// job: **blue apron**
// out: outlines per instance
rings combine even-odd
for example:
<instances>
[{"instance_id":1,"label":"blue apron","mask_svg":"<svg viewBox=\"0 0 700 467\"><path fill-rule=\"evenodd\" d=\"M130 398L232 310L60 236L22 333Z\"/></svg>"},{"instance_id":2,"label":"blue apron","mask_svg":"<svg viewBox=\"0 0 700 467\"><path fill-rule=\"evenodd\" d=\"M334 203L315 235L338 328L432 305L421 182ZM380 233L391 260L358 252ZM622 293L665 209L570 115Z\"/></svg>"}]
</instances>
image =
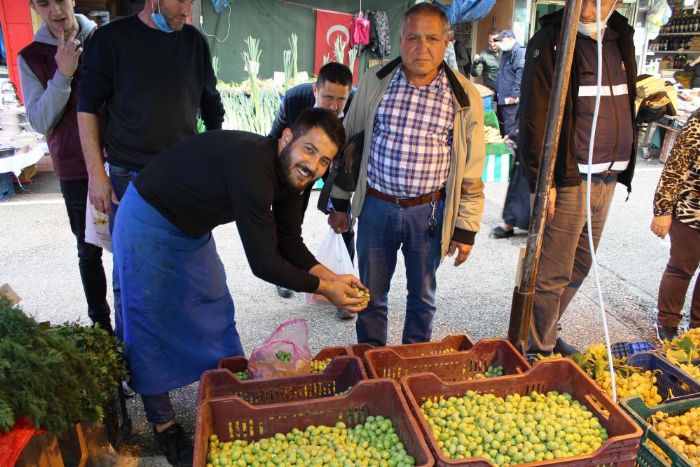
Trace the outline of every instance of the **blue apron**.
<instances>
[{"instance_id":1,"label":"blue apron","mask_svg":"<svg viewBox=\"0 0 700 467\"><path fill-rule=\"evenodd\" d=\"M132 183L120 202L113 233L114 268L121 284L122 311L115 317L117 335L124 343L131 377L130 386L141 395L157 395L197 381L204 370L214 368L222 356L243 355L240 339L235 326L233 301L226 284L226 276L211 233L198 237L189 237L171 223L141 197Z\"/></svg>"}]
</instances>

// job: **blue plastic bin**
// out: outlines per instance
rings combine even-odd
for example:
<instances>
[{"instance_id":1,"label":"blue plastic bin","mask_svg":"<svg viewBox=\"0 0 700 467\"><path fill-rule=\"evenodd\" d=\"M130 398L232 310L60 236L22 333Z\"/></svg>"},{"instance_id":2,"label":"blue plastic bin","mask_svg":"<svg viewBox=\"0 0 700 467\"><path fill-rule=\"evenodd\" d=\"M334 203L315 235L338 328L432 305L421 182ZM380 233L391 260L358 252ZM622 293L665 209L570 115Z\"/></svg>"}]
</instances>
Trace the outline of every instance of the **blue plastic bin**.
<instances>
[{"instance_id":1,"label":"blue plastic bin","mask_svg":"<svg viewBox=\"0 0 700 467\"><path fill-rule=\"evenodd\" d=\"M640 341L638 342L620 342L612 344L611 349L612 354L616 358L626 358L638 353L650 351L655 350L655 348L651 343L644 341Z\"/></svg>"},{"instance_id":2,"label":"blue plastic bin","mask_svg":"<svg viewBox=\"0 0 700 467\"><path fill-rule=\"evenodd\" d=\"M493 95L488 95L490 96L485 96L482 98L483 100L484 111L492 111L493 109Z\"/></svg>"},{"instance_id":3,"label":"blue plastic bin","mask_svg":"<svg viewBox=\"0 0 700 467\"><path fill-rule=\"evenodd\" d=\"M636 353L628 359L626 365L637 367L655 372L657 379L657 386L660 394L664 402L670 401L674 401L683 396L700 393L700 384L678 368L656 354L650 352Z\"/></svg>"},{"instance_id":4,"label":"blue plastic bin","mask_svg":"<svg viewBox=\"0 0 700 467\"><path fill-rule=\"evenodd\" d=\"M0 201L8 198L15 194L13 185L14 175L11 173L2 173L0 176Z\"/></svg>"}]
</instances>

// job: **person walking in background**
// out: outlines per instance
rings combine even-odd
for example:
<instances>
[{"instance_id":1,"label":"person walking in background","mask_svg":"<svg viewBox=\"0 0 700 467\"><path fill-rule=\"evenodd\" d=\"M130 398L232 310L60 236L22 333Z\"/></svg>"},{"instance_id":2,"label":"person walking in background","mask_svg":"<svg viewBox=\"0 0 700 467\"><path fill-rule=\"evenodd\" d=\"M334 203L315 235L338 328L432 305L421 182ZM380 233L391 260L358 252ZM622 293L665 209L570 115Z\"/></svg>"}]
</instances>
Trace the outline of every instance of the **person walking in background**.
<instances>
[{"instance_id":1,"label":"person walking in background","mask_svg":"<svg viewBox=\"0 0 700 467\"><path fill-rule=\"evenodd\" d=\"M658 183L654 198L654 216L650 227L653 233L662 239L669 233L671 241L670 256L660 284L657 303L658 314L657 321L658 336L660 340L670 340L677 336L686 294L691 280L700 263L700 111L696 111L689 119L681 131L667 160ZM700 279L696 279L692 295L690 309L690 328L700 327Z\"/></svg>"},{"instance_id":2,"label":"person walking in background","mask_svg":"<svg viewBox=\"0 0 700 467\"><path fill-rule=\"evenodd\" d=\"M19 69L22 89L25 99L27 117L33 129L46 136L55 172L58 177L67 212L71 230L77 242L80 275L88 307L88 315L93 322L109 332L113 332L110 316L110 309L106 299L107 287L101 248L85 242L86 212L88 193L88 174L79 141L77 117L78 87L82 74L79 64L83 49L96 27L95 23L80 14L74 14L74 2L57 0L30 0L30 6L44 21L34 36L34 41L19 53Z\"/></svg>"},{"instance_id":3,"label":"person walking in background","mask_svg":"<svg viewBox=\"0 0 700 467\"><path fill-rule=\"evenodd\" d=\"M482 76L484 85L495 92L498 73L500 68L501 52L495 39L501 32L495 29L491 29L488 34L488 43L481 53L476 55L471 65L471 75L475 77Z\"/></svg>"},{"instance_id":4,"label":"person walking in background","mask_svg":"<svg viewBox=\"0 0 700 467\"><path fill-rule=\"evenodd\" d=\"M501 128L501 134L515 140L518 130L518 114L522 76L525 62L525 48L518 43L513 32L509 30L503 30L494 40L502 53L496 81L497 111Z\"/></svg>"},{"instance_id":5,"label":"person walking in background","mask_svg":"<svg viewBox=\"0 0 700 467\"><path fill-rule=\"evenodd\" d=\"M403 344L430 341L435 313L436 272L441 260L447 255L457 254L454 264L458 267L468 259L479 227L484 205L482 174L485 156L482 100L476 88L463 76L444 64L443 58L449 37L450 25L445 13L432 3L417 3L403 14L400 33L400 57L387 64L372 68L364 75L344 123L349 139L364 131L364 145L359 177L352 201L352 215L359 218L357 247L360 275L371 296L367 309L358 316L356 324L358 342L381 346L386 345L388 336L388 295L397 260L397 251L401 250L405 260L408 293L402 339ZM351 193L336 193L349 199Z\"/></svg>"},{"instance_id":6,"label":"person walking in background","mask_svg":"<svg viewBox=\"0 0 700 467\"><path fill-rule=\"evenodd\" d=\"M490 237L498 239L508 238L514 236L514 226L527 231L529 226L530 216L530 191L517 150L518 142L518 114L522 76L525 58L525 49L516 41L514 33L509 30L505 30L493 39L502 52L497 79L497 91L498 101L497 110L501 132L510 142L509 146L512 148L514 160L502 215L503 223L491 230Z\"/></svg>"},{"instance_id":7,"label":"person walking in background","mask_svg":"<svg viewBox=\"0 0 700 467\"><path fill-rule=\"evenodd\" d=\"M630 191L636 161L635 122L636 64L633 38L634 30L622 15L614 11L616 0L601 0L601 18L603 55L602 84L603 89L594 142L590 140L597 86L596 0L583 0L574 55L574 61L565 103L560 142L556 156L553 185L549 192L548 217L543 236L542 252L536 279L534 305L530 336L529 352L546 354L553 352L569 355L578 351L558 335L558 325L563 314L589 272L592 262L589 241L590 234L597 250L617 183L625 184ZM563 9L541 18L540 28L528 43L522 86L527 92L521 94L519 146L531 192L534 192L543 152L544 136L554 71L556 49L563 21ZM594 143L593 161L591 167L591 228L587 224L586 198L589 148Z\"/></svg>"}]
</instances>

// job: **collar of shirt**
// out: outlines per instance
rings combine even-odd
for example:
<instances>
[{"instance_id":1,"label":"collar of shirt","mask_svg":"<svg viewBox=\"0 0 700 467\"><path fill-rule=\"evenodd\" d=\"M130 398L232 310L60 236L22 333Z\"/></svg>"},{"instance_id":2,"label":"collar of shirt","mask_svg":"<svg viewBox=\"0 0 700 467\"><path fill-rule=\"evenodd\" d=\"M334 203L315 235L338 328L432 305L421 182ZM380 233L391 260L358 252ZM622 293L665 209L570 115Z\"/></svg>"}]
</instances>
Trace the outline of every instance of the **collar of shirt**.
<instances>
[{"instance_id":1,"label":"collar of shirt","mask_svg":"<svg viewBox=\"0 0 700 467\"><path fill-rule=\"evenodd\" d=\"M437 92L442 92L449 89L449 83L443 65L440 65L439 71L435 78L429 84L419 87L414 86L407 78L404 72L403 63L396 74L396 78L400 84L412 87L416 89L428 89Z\"/></svg>"}]
</instances>

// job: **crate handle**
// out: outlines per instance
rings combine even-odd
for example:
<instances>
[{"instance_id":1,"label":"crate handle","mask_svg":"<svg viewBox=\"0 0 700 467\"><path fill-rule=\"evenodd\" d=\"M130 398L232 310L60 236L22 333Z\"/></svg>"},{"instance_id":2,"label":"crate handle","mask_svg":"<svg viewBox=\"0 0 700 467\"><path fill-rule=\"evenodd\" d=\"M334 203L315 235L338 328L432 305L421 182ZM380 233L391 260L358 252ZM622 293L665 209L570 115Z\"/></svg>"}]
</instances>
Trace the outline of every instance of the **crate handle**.
<instances>
[{"instance_id":1,"label":"crate handle","mask_svg":"<svg viewBox=\"0 0 700 467\"><path fill-rule=\"evenodd\" d=\"M606 404L593 394L586 394L585 398L597 411L599 416L603 418L607 421L610 417L610 411L607 404Z\"/></svg>"}]
</instances>

